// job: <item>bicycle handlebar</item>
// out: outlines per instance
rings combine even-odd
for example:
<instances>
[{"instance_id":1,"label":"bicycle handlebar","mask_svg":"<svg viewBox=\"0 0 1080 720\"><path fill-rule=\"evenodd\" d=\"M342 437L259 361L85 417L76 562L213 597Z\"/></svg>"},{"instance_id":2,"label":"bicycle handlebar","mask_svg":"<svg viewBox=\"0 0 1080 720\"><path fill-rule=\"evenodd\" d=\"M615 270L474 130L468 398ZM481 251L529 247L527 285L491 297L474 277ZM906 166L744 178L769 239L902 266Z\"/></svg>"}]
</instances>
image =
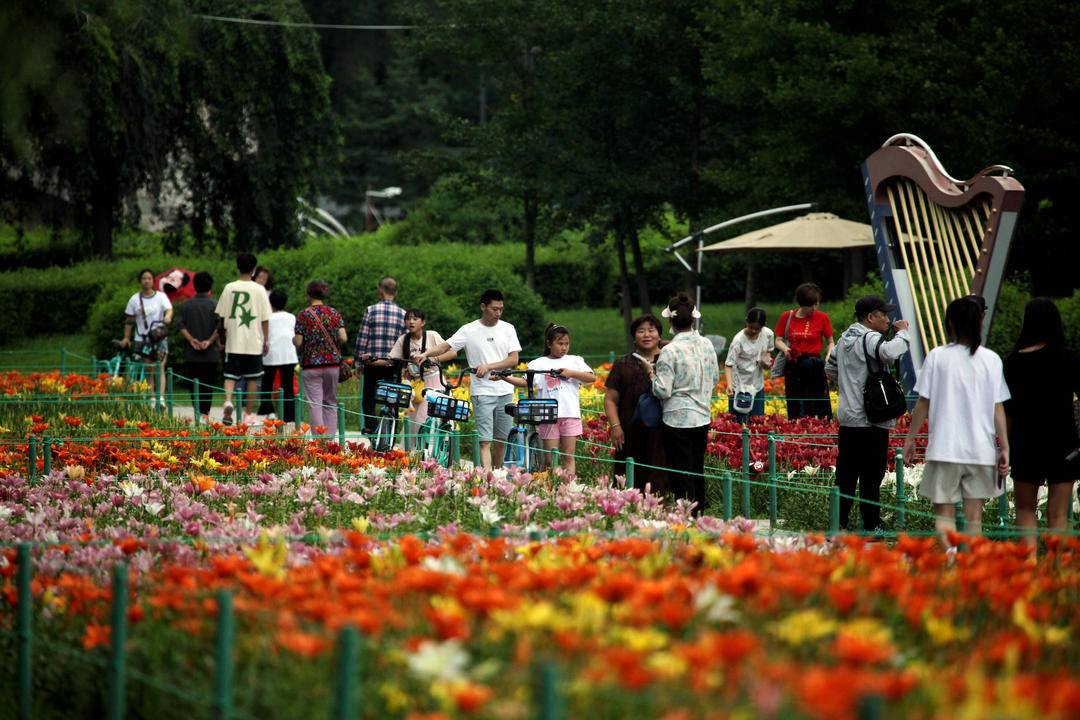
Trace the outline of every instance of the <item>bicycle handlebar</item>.
<instances>
[{"instance_id":1,"label":"bicycle handlebar","mask_svg":"<svg viewBox=\"0 0 1080 720\"><path fill-rule=\"evenodd\" d=\"M561 377L564 369L560 369L538 370L531 369L521 370L515 370L511 369L505 370L498 370L488 373L493 377L507 377L517 375L524 376L545 375L549 375L553 377Z\"/></svg>"}]
</instances>

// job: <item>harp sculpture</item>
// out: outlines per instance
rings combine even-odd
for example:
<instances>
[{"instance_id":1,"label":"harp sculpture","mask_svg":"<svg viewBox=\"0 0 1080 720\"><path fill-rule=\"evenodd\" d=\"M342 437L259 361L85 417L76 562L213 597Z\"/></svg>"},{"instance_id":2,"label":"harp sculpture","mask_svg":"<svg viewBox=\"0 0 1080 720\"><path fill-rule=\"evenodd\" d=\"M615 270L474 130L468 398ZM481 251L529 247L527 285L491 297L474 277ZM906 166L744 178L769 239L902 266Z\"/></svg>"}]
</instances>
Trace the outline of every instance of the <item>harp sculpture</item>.
<instances>
[{"instance_id":1,"label":"harp sculpture","mask_svg":"<svg viewBox=\"0 0 1080 720\"><path fill-rule=\"evenodd\" d=\"M928 145L915 135L899 134L888 139L883 146L868 157L862 167L878 262L889 301L898 306L900 317L909 321L913 341L911 351L901 362L901 381L907 393L911 391L926 354L933 348L947 343L944 320L946 306L953 300L970 294L983 297L987 308L982 330L984 339L988 334L1004 273L1008 251L1025 191L1006 166L992 165L963 182L949 175Z\"/></svg>"}]
</instances>

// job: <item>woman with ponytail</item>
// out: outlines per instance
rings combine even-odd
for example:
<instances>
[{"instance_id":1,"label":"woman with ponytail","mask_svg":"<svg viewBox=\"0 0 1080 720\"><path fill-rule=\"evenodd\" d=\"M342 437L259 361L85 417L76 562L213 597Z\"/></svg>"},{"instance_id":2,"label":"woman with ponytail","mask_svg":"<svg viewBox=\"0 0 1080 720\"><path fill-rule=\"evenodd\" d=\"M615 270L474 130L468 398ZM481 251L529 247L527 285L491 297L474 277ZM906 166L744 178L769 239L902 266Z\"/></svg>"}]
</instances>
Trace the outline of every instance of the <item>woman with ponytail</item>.
<instances>
[{"instance_id":1,"label":"woman with ponytail","mask_svg":"<svg viewBox=\"0 0 1080 720\"><path fill-rule=\"evenodd\" d=\"M705 499L703 471L707 437L711 418L710 405L712 394L719 381L719 368L713 344L694 330L694 321L701 317L692 300L684 293L679 293L670 300L661 316L668 318L674 338L661 352L655 366L644 363L651 381L653 394L663 402L663 434L665 454L670 472L670 483L675 496L695 501L697 514L704 511Z\"/></svg>"},{"instance_id":2,"label":"woman with ponytail","mask_svg":"<svg viewBox=\"0 0 1080 720\"><path fill-rule=\"evenodd\" d=\"M933 502L937 528L948 546L948 532L955 530L955 504L962 501L969 534L980 535L984 501L1003 493L1003 479L1009 468L1009 444L1003 403L1010 398L1000 357L982 345L981 328L982 310L971 298L960 298L949 304L945 318L948 344L931 350L924 361L915 386L919 399L912 413L910 427L904 447L904 460L909 463L914 461L915 437L929 418L929 436L919 493Z\"/></svg>"}]
</instances>

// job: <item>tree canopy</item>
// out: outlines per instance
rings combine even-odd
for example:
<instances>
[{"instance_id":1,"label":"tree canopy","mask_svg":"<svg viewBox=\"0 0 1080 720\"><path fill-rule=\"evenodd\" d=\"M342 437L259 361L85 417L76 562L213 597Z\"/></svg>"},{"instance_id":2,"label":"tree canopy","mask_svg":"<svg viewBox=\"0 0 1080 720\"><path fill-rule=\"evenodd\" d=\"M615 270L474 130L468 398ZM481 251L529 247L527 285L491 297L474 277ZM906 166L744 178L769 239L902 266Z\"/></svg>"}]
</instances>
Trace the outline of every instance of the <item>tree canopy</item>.
<instances>
[{"instance_id":1,"label":"tree canopy","mask_svg":"<svg viewBox=\"0 0 1080 720\"><path fill-rule=\"evenodd\" d=\"M436 240L458 232L485 242L507 234L526 243L525 277L535 285L535 248L565 228L592 228L617 238L624 308L650 305L636 235L672 210L693 229L754 210L805 201L854 220L866 217L859 164L889 136L905 130L924 137L955 176L967 176L992 163L1010 164L1028 192L1010 264L1012 272L1029 272L1036 292L1062 293L1074 285L1071 269L1080 259L1070 207L1080 164L1080 149L1066 109L1076 104L1080 5L1023 0L1003 5L963 0L862 3L813 0L626 0L585 4L568 0L265 0L84 1L64 5L15 0L0 9L0 203L12 221L35 193L48 192L105 254L109 236L140 189L155 197L171 186L183 199L172 221L177 230L226 246L277 246L297 241L295 198L324 192L343 207L363 208L365 188L401 185L413 206L435 186L437 208L419 211ZM199 13L281 22L413 26L405 30L344 30L208 22ZM455 211L488 227L472 231L451 218Z\"/></svg>"}]
</instances>

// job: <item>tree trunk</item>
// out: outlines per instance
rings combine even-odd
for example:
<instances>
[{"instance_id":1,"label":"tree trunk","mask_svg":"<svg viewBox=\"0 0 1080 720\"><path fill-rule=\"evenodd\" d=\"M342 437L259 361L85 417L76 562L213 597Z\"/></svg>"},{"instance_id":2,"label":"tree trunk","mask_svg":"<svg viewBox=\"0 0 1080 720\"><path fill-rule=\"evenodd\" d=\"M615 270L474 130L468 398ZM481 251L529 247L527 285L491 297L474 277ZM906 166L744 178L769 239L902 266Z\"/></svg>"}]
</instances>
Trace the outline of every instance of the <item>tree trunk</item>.
<instances>
[{"instance_id":1,"label":"tree trunk","mask_svg":"<svg viewBox=\"0 0 1080 720\"><path fill-rule=\"evenodd\" d=\"M106 178L101 178L95 186L91 196L91 225L93 256L107 259L112 257L113 232L118 201L118 193L115 183Z\"/></svg>"},{"instance_id":2,"label":"tree trunk","mask_svg":"<svg viewBox=\"0 0 1080 720\"><path fill-rule=\"evenodd\" d=\"M536 290L535 273L536 227L538 212L538 199L536 190L531 189L526 191L523 197L525 256L525 278L527 286L532 290Z\"/></svg>"},{"instance_id":3,"label":"tree trunk","mask_svg":"<svg viewBox=\"0 0 1080 720\"><path fill-rule=\"evenodd\" d=\"M627 233L630 243L634 266L634 271L637 287L639 307L642 315L649 314L651 310L648 281L644 266L637 228L633 226L627 226Z\"/></svg>"},{"instance_id":4,"label":"tree trunk","mask_svg":"<svg viewBox=\"0 0 1080 720\"><path fill-rule=\"evenodd\" d=\"M620 306L623 317L627 351L632 351L633 345L630 335L630 327L633 320L633 311L631 299L631 289L628 268L625 251L625 237L622 223L617 217L615 225L615 235L616 250L619 267L620 279Z\"/></svg>"},{"instance_id":5,"label":"tree trunk","mask_svg":"<svg viewBox=\"0 0 1080 720\"><path fill-rule=\"evenodd\" d=\"M747 270L745 288L745 306L747 311L754 305L756 292L757 264L754 260L748 260L747 265Z\"/></svg>"}]
</instances>

